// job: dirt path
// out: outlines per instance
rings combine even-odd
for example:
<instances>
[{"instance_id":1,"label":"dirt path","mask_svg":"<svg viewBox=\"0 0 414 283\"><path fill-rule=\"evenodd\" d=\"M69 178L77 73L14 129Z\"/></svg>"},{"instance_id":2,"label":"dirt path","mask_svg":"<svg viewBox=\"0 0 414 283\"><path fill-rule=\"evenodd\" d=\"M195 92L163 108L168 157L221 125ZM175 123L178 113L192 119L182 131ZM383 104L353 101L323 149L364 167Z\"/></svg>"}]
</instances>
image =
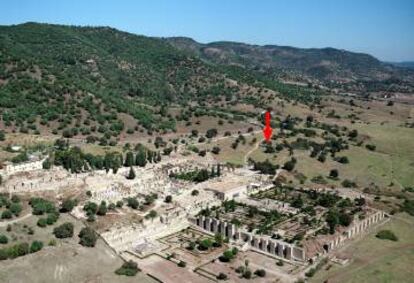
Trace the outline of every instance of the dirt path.
<instances>
[{"instance_id":1,"label":"dirt path","mask_svg":"<svg viewBox=\"0 0 414 283\"><path fill-rule=\"evenodd\" d=\"M10 224L16 223L26 219L30 217L31 215L32 217L32 213L29 213L19 218L8 221L2 222L0 222L0 227L4 227Z\"/></svg>"},{"instance_id":2,"label":"dirt path","mask_svg":"<svg viewBox=\"0 0 414 283\"><path fill-rule=\"evenodd\" d=\"M252 149L247 152L244 157L244 163L247 168L248 163L248 159L251 154L256 150L257 150L259 146L263 140L262 138L261 140L257 141Z\"/></svg>"}]
</instances>

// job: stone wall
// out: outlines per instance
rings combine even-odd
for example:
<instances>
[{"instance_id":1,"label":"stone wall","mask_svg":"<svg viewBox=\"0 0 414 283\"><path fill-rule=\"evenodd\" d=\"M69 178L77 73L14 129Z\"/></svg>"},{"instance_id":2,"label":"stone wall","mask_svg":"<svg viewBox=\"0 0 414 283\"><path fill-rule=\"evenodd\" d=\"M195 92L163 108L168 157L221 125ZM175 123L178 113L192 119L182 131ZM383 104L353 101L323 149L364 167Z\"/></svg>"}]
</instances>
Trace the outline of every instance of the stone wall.
<instances>
[{"instance_id":1,"label":"stone wall","mask_svg":"<svg viewBox=\"0 0 414 283\"><path fill-rule=\"evenodd\" d=\"M287 260L298 261L305 261L306 258L304 249L291 244L264 236L255 235L240 228L239 228L234 224L223 221L217 219L201 216L192 220L193 224L206 231L214 234L219 233L233 241L242 244L247 243L251 249L256 250L269 255L279 257Z\"/></svg>"},{"instance_id":2,"label":"stone wall","mask_svg":"<svg viewBox=\"0 0 414 283\"><path fill-rule=\"evenodd\" d=\"M367 231L371 227L382 222L386 216L385 212L381 211L377 211L364 219L356 221L343 233L324 245L324 249L328 252L342 245L346 241L351 239Z\"/></svg>"},{"instance_id":3,"label":"stone wall","mask_svg":"<svg viewBox=\"0 0 414 283\"><path fill-rule=\"evenodd\" d=\"M6 165L1 171L0 169L0 174L6 176L12 175L21 172L25 172L43 169L43 163L46 159L45 157L44 159L35 161L31 161L15 164L11 163Z\"/></svg>"},{"instance_id":4,"label":"stone wall","mask_svg":"<svg viewBox=\"0 0 414 283\"><path fill-rule=\"evenodd\" d=\"M122 227L115 227L108 231L100 234L104 240L114 249L119 253L128 250L133 250L136 245L143 242L143 241L150 242L156 239L161 238L180 231L186 228L190 225L184 212L179 210L175 210L167 214L164 214L152 220L145 220L140 224L130 225Z\"/></svg>"}]
</instances>

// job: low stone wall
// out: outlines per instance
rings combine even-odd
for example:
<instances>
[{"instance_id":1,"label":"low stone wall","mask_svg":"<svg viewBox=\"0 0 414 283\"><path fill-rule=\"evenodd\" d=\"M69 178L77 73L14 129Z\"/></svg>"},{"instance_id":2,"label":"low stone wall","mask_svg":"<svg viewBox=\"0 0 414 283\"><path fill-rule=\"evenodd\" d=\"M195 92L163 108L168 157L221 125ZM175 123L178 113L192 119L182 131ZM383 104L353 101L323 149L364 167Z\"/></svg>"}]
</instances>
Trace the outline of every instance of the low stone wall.
<instances>
[{"instance_id":1,"label":"low stone wall","mask_svg":"<svg viewBox=\"0 0 414 283\"><path fill-rule=\"evenodd\" d=\"M259 236L238 228L235 224L230 223L213 218L209 218L202 216L192 220L192 223L198 227L213 234L219 233L233 241L241 243L241 244L246 243L253 249L272 256L276 256L287 260L298 261L305 261L306 257L304 249L291 244L264 236Z\"/></svg>"}]
</instances>

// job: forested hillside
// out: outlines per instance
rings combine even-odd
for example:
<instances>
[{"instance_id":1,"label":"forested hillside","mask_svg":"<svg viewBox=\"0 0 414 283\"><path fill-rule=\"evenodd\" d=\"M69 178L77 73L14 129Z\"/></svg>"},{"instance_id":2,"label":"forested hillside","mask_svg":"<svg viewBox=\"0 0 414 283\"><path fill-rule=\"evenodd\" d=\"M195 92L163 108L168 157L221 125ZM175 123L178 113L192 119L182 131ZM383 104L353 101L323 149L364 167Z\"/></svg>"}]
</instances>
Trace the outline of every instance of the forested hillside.
<instances>
[{"instance_id":1,"label":"forested hillside","mask_svg":"<svg viewBox=\"0 0 414 283\"><path fill-rule=\"evenodd\" d=\"M261 46L234 42L214 42L205 44L199 43L189 38L181 37L174 37L164 39L174 46L190 54L194 54L209 62L225 65L236 65L274 79L280 78L306 81L313 80L332 87L341 87L355 88L358 84L364 86L366 90L380 90L391 86L395 88L401 83L413 87L414 77L414 72L382 62L370 55L331 48L313 48L305 49L286 46L268 45Z\"/></svg>"}]
</instances>

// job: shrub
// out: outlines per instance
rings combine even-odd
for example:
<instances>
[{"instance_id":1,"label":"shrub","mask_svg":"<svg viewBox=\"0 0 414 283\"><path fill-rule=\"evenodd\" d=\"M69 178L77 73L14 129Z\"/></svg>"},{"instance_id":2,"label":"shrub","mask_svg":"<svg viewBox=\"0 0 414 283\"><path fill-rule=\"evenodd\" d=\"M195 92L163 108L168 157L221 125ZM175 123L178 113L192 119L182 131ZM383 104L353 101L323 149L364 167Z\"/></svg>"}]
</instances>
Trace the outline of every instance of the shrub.
<instances>
[{"instance_id":1,"label":"shrub","mask_svg":"<svg viewBox=\"0 0 414 283\"><path fill-rule=\"evenodd\" d=\"M12 217L12 212L10 210L6 210L2 212L1 218L4 219L11 219Z\"/></svg>"},{"instance_id":2,"label":"shrub","mask_svg":"<svg viewBox=\"0 0 414 283\"><path fill-rule=\"evenodd\" d=\"M43 247L43 242L39 241L33 241L30 247L30 253L34 253L41 250Z\"/></svg>"},{"instance_id":3,"label":"shrub","mask_svg":"<svg viewBox=\"0 0 414 283\"><path fill-rule=\"evenodd\" d=\"M263 269L259 269L255 271L255 274L260 277L265 277L266 275L266 271Z\"/></svg>"},{"instance_id":4,"label":"shrub","mask_svg":"<svg viewBox=\"0 0 414 283\"><path fill-rule=\"evenodd\" d=\"M76 200L69 199L65 199L62 203L60 208L60 212L64 213L68 213L72 211L75 206L76 206L77 202Z\"/></svg>"},{"instance_id":5,"label":"shrub","mask_svg":"<svg viewBox=\"0 0 414 283\"><path fill-rule=\"evenodd\" d=\"M88 227L84 227L80 232L79 235L78 235L80 239L79 244L81 244L83 246L90 247L94 247L98 238L97 235L94 230Z\"/></svg>"},{"instance_id":6,"label":"shrub","mask_svg":"<svg viewBox=\"0 0 414 283\"><path fill-rule=\"evenodd\" d=\"M228 276L224 273L220 272L217 276L217 279L220 280L227 280L228 278Z\"/></svg>"},{"instance_id":7,"label":"shrub","mask_svg":"<svg viewBox=\"0 0 414 283\"><path fill-rule=\"evenodd\" d=\"M223 262L229 262L234 258L234 254L233 254L232 250L226 250L223 254L223 255L219 257L219 260Z\"/></svg>"},{"instance_id":8,"label":"shrub","mask_svg":"<svg viewBox=\"0 0 414 283\"><path fill-rule=\"evenodd\" d=\"M56 210L55 205L51 202L47 200L40 198L32 198L29 202L32 208L32 213L35 215L43 215L44 213L48 213L55 212Z\"/></svg>"},{"instance_id":9,"label":"shrub","mask_svg":"<svg viewBox=\"0 0 414 283\"><path fill-rule=\"evenodd\" d=\"M0 244L7 244L8 243L8 239L6 235L0 234Z\"/></svg>"},{"instance_id":10,"label":"shrub","mask_svg":"<svg viewBox=\"0 0 414 283\"><path fill-rule=\"evenodd\" d=\"M47 222L46 218L40 218L37 222L37 226L41 227L43 228L47 226Z\"/></svg>"},{"instance_id":11,"label":"shrub","mask_svg":"<svg viewBox=\"0 0 414 283\"><path fill-rule=\"evenodd\" d=\"M106 215L107 211L107 209L106 202L104 201L102 201L98 208L97 215L102 216Z\"/></svg>"},{"instance_id":12,"label":"shrub","mask_svg":"<svg viewBox=\"0 0 414 283\"><path fill-rule=\"evenodd\" d=\"M135 262L131 261L129 261L124 263L123 264L119 269L118 269L114 272L118 275L133 276L135 276L140 270Z\"/></svg>"},{"instance_id":13,"label":"shrub","mask_svg":"<svg viewBox=\"0 0 414 283\"><path fill-rule=\"evenodd\" d=\"M251 279L252 275L252 272L249 270L245 270L243 274L243 278L247 279Z\"/></svg>"},{"instance_id":14,"label":"shrub","mask_svg":"<svg viewBox=\"0 0 414 283\"><path fill-rule=\"evenodd\" d=\"M59 217L59 213L55 212L56 213L49 213L46 219L47 225L52 225L57 221Z\"/></svg>"},{"instance_id":15,"label":"shrub","mask_svg":"<svg viewBox=\"0 0 414 283\"><path fill-rule=\"evenodd\" d=\"M394 241L398 241L398 238L392 231L388 230L380 230L376 235L376 237L380 239L384 239Z\"/></svg>"},{"instance_id":16,"label":"shrub","mask_svg":"<svg viewBox=\"0 0 414 283\"><path fill-rule=\"evenodd\" d=\"M280 260L276 262L276 265L281 266L285 265L283 264L285 263L281 260Z\"/></svg>"},{"instance_id":17,"label":"shrub","mask_svg":"<svg viewBox=\"0 0 414 283\"><path fill-rule=\"evenodd\" d=\"M212 149L212 153L217 155L218 154L219 154L221 150L220 147L216 146L215 145Z\"/></svg>"},{"instance_id":18,"label":"shrub","mask_svg":"<svg viewBox=\"0 0 414 283\"><path fill-rule=\"evenodd\" d=\"M139 205L139 201L138 203L137 199L133 198L128 198L127 201L127 206L133 209L137 209Z\"/></svg>"},{"instance_id":19,"label":"shrub","mask_svg":"<svg viewBox=\"0 0 414 283\"><path fill-rule=\"evenodd\" d=\"M356 183L347 179L346 179L340 184L346 188L355 188L357 186Z\"/></svg>"},{"instance_id":20,"label":"shrub","mask_svg":"<svg viewBox=\"0 0 414 283\"><path fill-rule=\"evenodd\" d=\"M11 212L12 213L17 216L19 215L22 210L22 207L20 203L17 203L13 202L10 206L10 208L9 208Z\"/></svg>"},{"instance_id":21,"label":"shrub","mask_svg":"<svg viewBox=\"0 0 414 283\"><path fill-rule=\"evenodd\" d=\"M83 210L87 213L88 217L90 215L95 215L97 213L98 209L98 205L96 203L92 202L88 202L84 205Z\"/></svg>"},{"instance_id":22,"label":"shrub","mask_svg":"<svg viewBox=\"0 0 414 283\"><path fill-rule=\"evenodd\" d=\"M334 178L334 179L338 178L339 174L338 170L336 169L332 169L330 172L329 177Z\"/></svg>"},{"instance_id":23,"label":"shrub","mask_svg":"<svg viewBox=\"0 0 414 283\"><path fill-rule=\"evenodd\" d=\"M304 276L309 277L313 277L316 272L316 269L314 268L312 268L304 274L306 275Z\"/></svg>"},{"instance_id":24,"label":"shrub","mask_svg":"<svg viewBox=\"0 0 414 283\"><path fill-rule=\"evenodd\" d=\"M177 264L179 267L183 267L182 268L186 267L186 262L182 261L181 261Z\"/></svg>"},{"instance_id":25,"label":"shrub","mask_svg":"<svg viewBox=\"0 0 414 283\"><path fill-rule=\"evenodd\" d=\"M72 223L68 222L66 222L66 223L54 228L53 233L54 234L56 238L68 238L73 236L74 230L74 226Z\"/></svg>"}]
</instances>

